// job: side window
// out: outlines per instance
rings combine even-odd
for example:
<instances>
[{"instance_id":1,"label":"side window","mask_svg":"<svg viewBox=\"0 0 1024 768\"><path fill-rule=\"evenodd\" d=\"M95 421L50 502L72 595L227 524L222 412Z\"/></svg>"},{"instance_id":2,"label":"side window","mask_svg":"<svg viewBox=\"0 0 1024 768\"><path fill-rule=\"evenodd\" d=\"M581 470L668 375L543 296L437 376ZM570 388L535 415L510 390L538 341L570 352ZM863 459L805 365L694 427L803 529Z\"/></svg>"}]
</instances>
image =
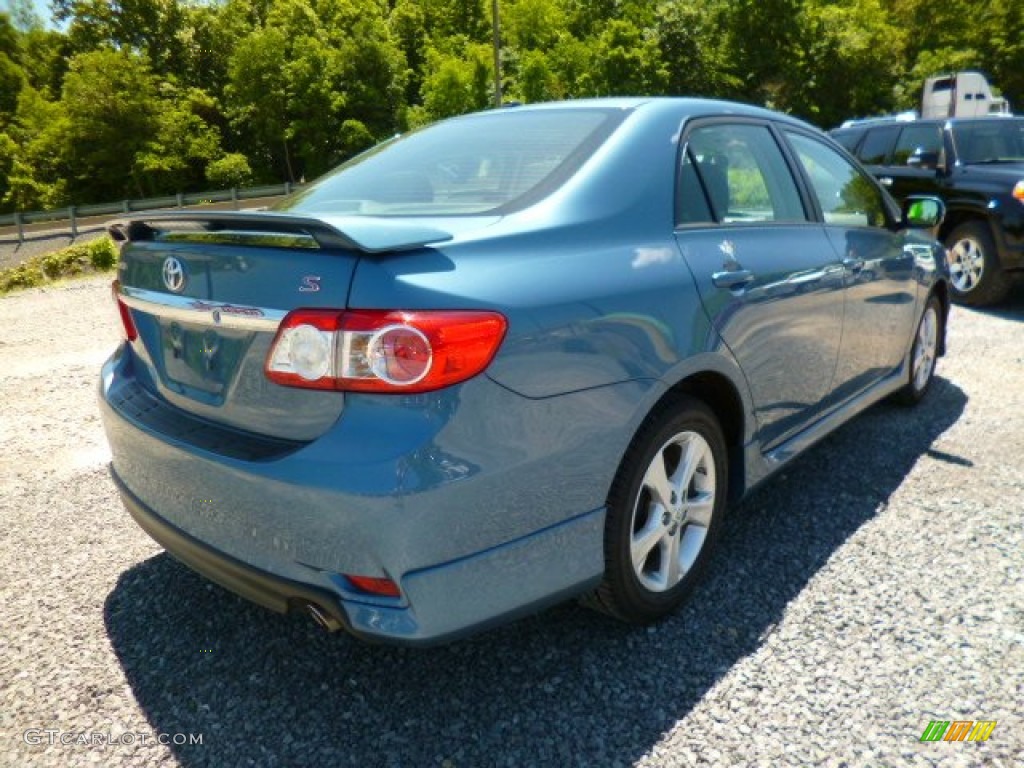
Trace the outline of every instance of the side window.
<instances>
[{"instance_id":1,"label":"side window","mask_svg":"<svg viewBox=\"0 0 1024 768\"><path fill-rule=\"evenodd\" d=\"M807 175L823 213L826 223L851 226L885 227L887 223L886 206L883 195L867 175L853 165L837 152L823 143L801 134L786 132L788 137L804 170Z\"/></svg>"},{"instance_id":2,"label":"side window","mask_svg":"<svg viewBox=\"0 0 1024 768\"><path fill-rule=\"evenodd\" d=\"M682 225L710 222L714 221L701 181L698 177L691 151L687 148L684 154L680 176L679 185L677 223Z\"/></svg>"},{"instance_id":3,"label":"side window","mask_svg":"<svg viewBox=\"0 0 1024 768\"><path fill-rule=\"evenodd\" d=\"M842 129L830 132L832 138L850 152L853 153L858 143L866 131L859 129Z\"/></svg>"},{"instance_id":4,"label":"side window","mask_svg":"<svg viewBox=\"0 0 1024 768\"><path fill-rule=\"evenodd\" d=\"M908 158L925 153L932 153L939 154L943 147L941 129L938 125L930 124L920 124L905 126L900 134L894 150L892 165L906 165Z\"/></svg>"},{"instance_id":5,"label":"side window","mask_svg":"<svg viewBox=\"0 0 1024 768\"><path fill-rule=\"evenodd\" d=\"M691 162L710 204L715 220L724 223L781 221L805 221L806 217L796 184L770 131L766 126L717 123L696 128L688 137L688 151L681 176L680 200L685 204L687 198L685 162Z\"/></svg>"},{"instance_id":6,"label":"side window","mask_svg":"<svg viewBox=\"0 0 1024 768\"><path fill-rule=\"evenodd\" d=\"M870 129L857 154L859 161L869 165L885 165L890 154L899 132L899 125L891 125Z\"/></svg>"}]
</instances>

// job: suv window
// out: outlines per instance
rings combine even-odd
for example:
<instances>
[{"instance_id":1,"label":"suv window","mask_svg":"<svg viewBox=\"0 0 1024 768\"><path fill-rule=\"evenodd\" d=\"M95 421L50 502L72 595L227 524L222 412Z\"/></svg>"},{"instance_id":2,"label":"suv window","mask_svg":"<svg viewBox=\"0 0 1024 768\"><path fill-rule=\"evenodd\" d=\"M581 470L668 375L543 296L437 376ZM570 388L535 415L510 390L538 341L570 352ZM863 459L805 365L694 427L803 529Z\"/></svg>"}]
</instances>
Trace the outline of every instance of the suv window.
<instances>
[{"instance_id":1,"label":"suv window","mask_svg":"<svg viewBox=\"0 0 1024 768\"><path fill-rule=\"evenodd\" d=\"M850 153L854 153L859 142L865 133L864 129L858 129L842 129L831 132L832 137Z\"/></svg>"},{"instance_id":2,"label":"suv window","mask_svg":"<svg viewBox=\"0 0 1024 768\"><path fill-rule=\"evenodd\" d=\"M870 178L833 149L818 141L801 134L787 132L787 136L795 149L799 161L809 179L822 211L826 223L847 226L862 226L883 227L887 225L884 197Z\"/></svg>"},{"instance_id":3,"label":"suv window","mask_svg":"<svg viewBox=\"0 0 1024 768\"><path fill-rule=\"evenodd\" d=\"M796 184L780 150L768 127L759 125L714 123L696 128L688 137L688 150L692 155L696 172L706 193L716 220L722 222L806 221L806 217ZM693 220L685 209L681 217L682 221ZM681 195L682 205L686 206L686 195L684 190ZM681 182L685 183L686 165Z\"/></svg>"},{"instance_id":4,"label":"suv window","mask_svg":"<svg viewBox=\"0 0 1024 768\"><path fill-rule=\"evenodd\" d=\"M884 165L890 154L900 129L900 125L889 125L870 129L857 154L858 158L864 163L870 165Z\"/></svg>"},{"instance_id":5,"label":"suv window","mask_svg":"<svg viewBox=\"0 0 1024 768\"><path fill-rule=\"evenodd\" d=\"M953 134L957 147L960 161L965 164L1012 162L1024 162L1024 120L1001 119L953 124Z\"/></svg>"},{"instance_id":6,"label":"suv window","mask_svg":"<svg viewBox=\"0 0 1024 768\"><path fill-rule=\"evenodd\" d=\"M943 146L941 127L936 124L914 124L903 127L895 147L892 161L892 165L906 165L909 158L913 156L919 156L924 153L934 153L938 155L942 152Z\"/></svg>"}]
</instances>

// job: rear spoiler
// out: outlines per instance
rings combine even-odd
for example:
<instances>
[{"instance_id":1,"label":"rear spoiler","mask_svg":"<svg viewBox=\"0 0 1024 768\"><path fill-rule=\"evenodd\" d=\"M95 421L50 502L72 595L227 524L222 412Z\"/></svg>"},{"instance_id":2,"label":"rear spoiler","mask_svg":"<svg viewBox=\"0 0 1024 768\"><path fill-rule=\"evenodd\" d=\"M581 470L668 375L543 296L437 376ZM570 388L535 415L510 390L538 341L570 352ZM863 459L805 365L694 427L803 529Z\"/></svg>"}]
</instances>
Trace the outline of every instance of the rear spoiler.
<instances>
[{"instance_id":1,"label":"rear spoiler","mask_svg":"<svg viewBox=\"0 0 1024 768\"><path fill-rule=\"evenodd\" d=\"M166 211L134 215L111 223L108 227L109 234L119 246L138 241L165 241L271 247L337 249L373 254L410 250L452 239L452 233L406 220L367 216L316 216L257 211Z\"/></svg>"}]
</instances>

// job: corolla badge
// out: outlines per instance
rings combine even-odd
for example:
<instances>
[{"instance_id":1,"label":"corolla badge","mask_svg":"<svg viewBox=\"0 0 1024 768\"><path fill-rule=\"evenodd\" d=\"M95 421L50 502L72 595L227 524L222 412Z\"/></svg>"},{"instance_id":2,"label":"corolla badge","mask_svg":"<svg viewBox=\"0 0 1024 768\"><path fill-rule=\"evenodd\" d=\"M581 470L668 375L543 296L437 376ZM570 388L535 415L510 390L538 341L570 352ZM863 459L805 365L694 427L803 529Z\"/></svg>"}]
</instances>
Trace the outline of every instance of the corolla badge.
<instances>
[{"instance_id":1,"label":"corolla badge","mask_svg":"<svg viewBox=\"0 0 1024 768\"><path fill-rule=\"evenodd\" d=\"M164 260L162 268L162 275L164 283L168 290L174 293L179 293L184 289L186 282L186 277L184 267L178 259L170 255Z\"/></svg>"}]
</instances>

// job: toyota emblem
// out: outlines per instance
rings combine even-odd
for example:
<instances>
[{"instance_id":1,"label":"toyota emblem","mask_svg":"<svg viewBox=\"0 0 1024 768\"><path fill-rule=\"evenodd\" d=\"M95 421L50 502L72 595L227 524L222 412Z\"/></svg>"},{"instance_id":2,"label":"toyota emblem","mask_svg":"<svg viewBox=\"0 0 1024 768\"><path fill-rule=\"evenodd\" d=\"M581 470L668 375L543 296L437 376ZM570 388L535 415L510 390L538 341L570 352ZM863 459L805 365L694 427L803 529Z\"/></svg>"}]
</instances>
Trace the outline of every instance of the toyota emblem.
<instances>
[{"instance_id":1,"label":"toyota emblem","mask_svg":"<svg viewBox=\"0 0 1024 768\"><path fill-rule=\"evenodd\" d=\"M184 267L177 258L170 256L164 260L162 268L162 274L164 283L168 290L174 293L179 293L185 288L186 278Z\"/></svg>"}]
</instances>

